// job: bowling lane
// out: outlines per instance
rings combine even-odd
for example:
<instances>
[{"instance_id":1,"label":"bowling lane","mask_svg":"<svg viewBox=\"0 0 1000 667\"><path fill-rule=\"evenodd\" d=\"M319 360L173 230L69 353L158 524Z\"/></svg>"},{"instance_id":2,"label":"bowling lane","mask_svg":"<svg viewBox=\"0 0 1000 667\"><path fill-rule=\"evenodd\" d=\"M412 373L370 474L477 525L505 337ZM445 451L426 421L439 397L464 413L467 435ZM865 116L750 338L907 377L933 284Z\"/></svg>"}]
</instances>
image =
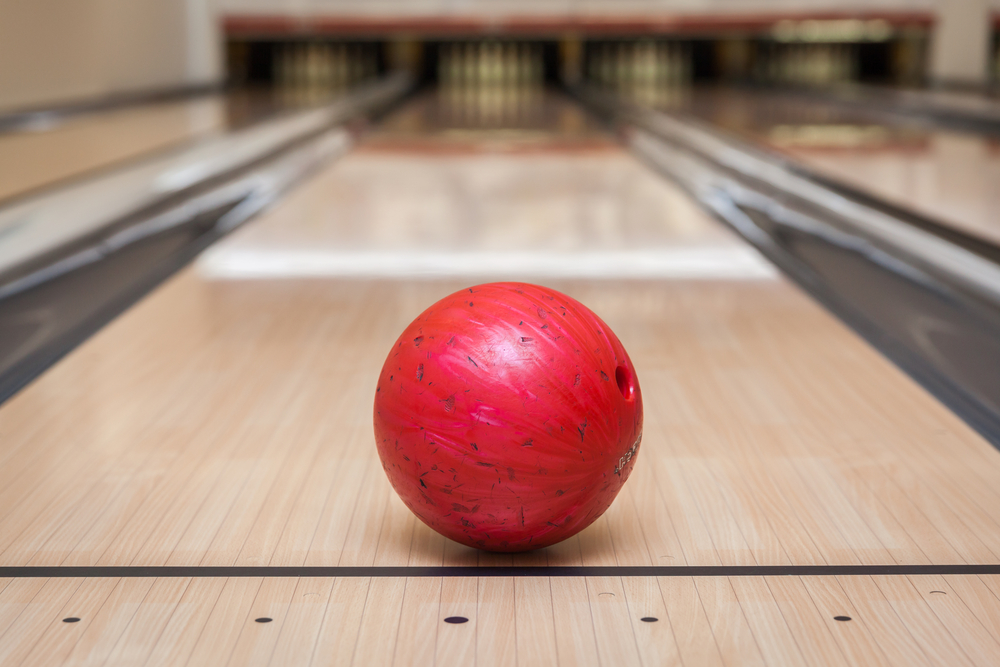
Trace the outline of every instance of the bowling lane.
<instances>
[{"instance_id":1,"label":"bowling lane","mask_svg":"<svg viewBox=\"0 0 1000 667\"><path fill-rule=\"evenodd\" d=\"M866 565L996 563L1000 554L1000 453L692 203L686 195L639 164L574 107L555 96L542 95L478 130L448 119L446 98L416 100L389 119L362 146L291 193L282 203L229 237L66 357L0 408L0 566L46 565L334 566L637 565ZM647 429L634 473L610 511L579 535L548 549L517 555L482 553L445 540L415 519L391 490L376 456L371 415L375 379L397 334L429 303L476 282L514 276L541 281L586 303L613 327L631 354L644 393Z\"/></svg>"},{"instance_id":2,"label":"bowling lane","mask_svg":"<svg viewBox=\"0 0 1000 667\"><path fill-rule=\"evenodd\" d=\"M1000 242L1000 187L1000 139L961 133L898 120L890 122L875 115L819 101L758 91L719 89L696 89L658 102L665 108L684 111L795 160L815 172L994 243Z\"/></svg>"},{"instance_id":3,"label":"bowling lane","mask_svg":"<svg viewBox=\"0 0 1000 667\"><path fill-rule=\"evenodd\" d=\"M313 196L294 196L273 213L274 223L256 226L211 249L198 265L204 275L220 278L317 277L387 278L472 276L481 278L568 277L773 277L776 271L755 252L716 224L706 224L694 205L624 153L581 109L562 97L537 91L505 96L456 91L420 98L389 119L347 161L320 174L309 188Z\"/></svg>"},{"instance_id":4,"label":"bowling lane","mask_svg":"<svg viewBox=\"0 0 1000 667\"><path fill-rule=\"evenodd\" d=\"M0 203L28 192L197 139L244 127L280 112L319 105L330 100L332 93L309 88L292 88L273 91L247 89L212 95L65 116L37 113L15 128L0 133Z\"/></svg>"}]
</instances>

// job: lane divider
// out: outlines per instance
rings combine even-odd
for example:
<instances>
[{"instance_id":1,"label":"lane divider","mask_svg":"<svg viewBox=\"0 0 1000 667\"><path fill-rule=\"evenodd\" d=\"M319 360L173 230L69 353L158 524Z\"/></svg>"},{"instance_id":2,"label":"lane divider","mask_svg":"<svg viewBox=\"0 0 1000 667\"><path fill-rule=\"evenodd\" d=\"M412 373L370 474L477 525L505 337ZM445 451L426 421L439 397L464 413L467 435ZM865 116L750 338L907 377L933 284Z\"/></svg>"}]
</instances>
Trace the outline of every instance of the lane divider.
<instances>
[{"instance_id":1,"label":"lane divider","mask_svg":"<svg viewBox=\"0 0 1000 667\"><path fill-rule=\"evenodd\" d=\"M168 566L60 566L0 567L0 578L81 578L104 577L141 578L157 577L172 578L261 577L371 577L376 578L451 577L713 577L820 576L899 576L922 575L1000 575L1000 564L943 564L939 565L889 564L883 565L668 566L428 566L424 567L402 566L328 566L280 567Z\"/></svg>"}]
</instances>

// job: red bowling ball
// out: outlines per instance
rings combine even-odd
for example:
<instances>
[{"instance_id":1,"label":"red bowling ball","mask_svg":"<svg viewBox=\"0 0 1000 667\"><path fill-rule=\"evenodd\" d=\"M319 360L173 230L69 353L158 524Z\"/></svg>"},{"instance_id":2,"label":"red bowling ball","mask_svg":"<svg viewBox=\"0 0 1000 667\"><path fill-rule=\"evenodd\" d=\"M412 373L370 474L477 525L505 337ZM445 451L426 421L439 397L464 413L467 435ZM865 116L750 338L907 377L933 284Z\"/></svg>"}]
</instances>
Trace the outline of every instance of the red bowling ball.
<instances>
[{"instance_id":1,"label":"red bowling ball","mask_svg":"<svg viewBox=\"0 0 1000 667\"><path fill-rule=\"evenodd\" d=\"M374 427L379 456L392 485L407 506L426 524L455 541L485 550L511 552L542 548L570 537L592 523L607 510L631 472L641 441L643 418L640 389L632 363L618 338L598 316L574 299L546 287L517 283L493 283L461 290L432 305L406 328L388 355L379 378L374 407Z\"/></svg>"}]
</instances>

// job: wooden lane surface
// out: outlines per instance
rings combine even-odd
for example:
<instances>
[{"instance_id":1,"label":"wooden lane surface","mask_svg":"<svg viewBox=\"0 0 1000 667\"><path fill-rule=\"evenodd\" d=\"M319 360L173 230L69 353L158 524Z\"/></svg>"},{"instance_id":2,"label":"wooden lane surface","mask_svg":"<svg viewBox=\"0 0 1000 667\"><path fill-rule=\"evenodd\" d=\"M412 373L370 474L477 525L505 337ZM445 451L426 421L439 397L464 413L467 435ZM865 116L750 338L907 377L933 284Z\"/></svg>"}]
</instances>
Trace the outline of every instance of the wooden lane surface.
<instances>
[{"instance_id":1,"label":"wooden lane surface","mask_svg":"<svg viewBox=\"0 0 1000 667\"><path fill-rule=\"evenodd\" d=\"M331 578L128 579L22 579L0 582L0 660L6 665L454 665L790 665L965 665L990 667L1000 649L1000 576L894 577L841 576L837 577L700 578L660 577L335 579ZM444 621L456 617L467 619L459 624Z\"/></svg>"},{"instance_id":2,"label":"wooden lane surface","mask_svg":"<svg viewBox=\"0 0 1000 667\"><path fill-rule=\"evenodd\" d=\"M51 122L42 118L35 126L0 133L0 201L19 196L37 189L53 186L64 180L77 178L210 135L243 128L286 112L318 107L344 94L341 90L305 87L284 89L235 89L222 94L204 95L184 100L155 102L55 119Z\"/></svg>"},{"instance_id":3,"label":"wooden lane surface","mask_svg":"<svg viewBox=\"0 0 1000 667\"><path fill-rule=\"evenodd\" d=\"M721 90L698 90L694 95L674 101L707 120L782 153L815 172L994 243L1000 242L1000 228L995 213L999 201L995 184L1000 176L1000 162L993 138L904 123L888 123L856 110L843 109L819 101Z\"/></svg>"},{"instance_id":4,"label":"wooden lane surface","mask_svg":"<svg viewBox=\"0 0 1000 667\"><path fill-rule=\"evenodd\" d=\"M205 282L189 269L96 336L2 407L0 418L0 566L57 565L710 565L997 563L1000 552L1000 455L950 413L791 286L781 281L553 283L599 312L621 336L637 367L645 401L646 429L639 466L608 513L577 537L548 549L516 556L484 554L446 541L411 516L389 487L372 445L372 383L395 336L422 308L463 283L364 281Z\"/></svg>"}]
</instances>

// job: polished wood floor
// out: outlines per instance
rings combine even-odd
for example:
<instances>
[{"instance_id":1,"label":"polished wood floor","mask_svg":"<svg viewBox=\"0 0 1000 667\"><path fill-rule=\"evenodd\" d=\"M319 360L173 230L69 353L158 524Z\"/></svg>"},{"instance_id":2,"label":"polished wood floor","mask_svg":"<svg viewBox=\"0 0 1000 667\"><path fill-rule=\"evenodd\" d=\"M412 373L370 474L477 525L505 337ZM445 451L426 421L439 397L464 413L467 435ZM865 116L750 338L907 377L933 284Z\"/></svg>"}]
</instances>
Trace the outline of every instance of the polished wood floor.
<instances>
[{"instance_id":1,"label":"polished wood floor","mask_svg":"<svg viewBox=\"0 0 1000 667\"><path fill-rule=\"evenodd\" d=\"M479 665L642 665L646 666L805 665L957 665L994 665L1000 648L1000 576L833 577L733 577L299 578L17 579L0 591L0 660L3 664L132 665Z\"/></svg>"},{"instance_id":2,"label":"polished wood floor","mask_svg":"<svg viewBox=\"0 0 1000 667\"><path fill-rule=\"evenodd\" d=\"M645 401L646 431L635 472L608 513L578 536L545 550L513 556L479 552L446 540L416 520L393 493L379 465L372 437L373 382L395 337L426 305L471 282L460 275L417 279L300 277L232 279L197 264L179 273L0 408L0 566L306 566L947 565L1000 563L1000 453L789 282L774 275L691 279L549 279L545 282L590 306L614 328L635 362ZM0 581L0 664L333 664L870 665L993 665L1000 654L1000 579L996 576L837 576L312 578L234 577L13 578ZM320 248L350 237L360 253L392 243L392 234L359 232L408 177L406 168L422 173L426 202L470 199L454 167L476 184L476 158L494 179L515 178L518 169L497 169L498 159L531 164L532 155L437 155L398 164L394 180L367 184L368 207L333 196L330 184L391 157L383 141L377 151L348 155L218 247L275 249L283 238ZM591 207L570 206L562 222L590 245L739 247L742 243L697 210L670 183L637 178L588 181ZM456 242L451 224L426 225L421 243L454 252L563 209L568 195L506 193L450 212L473 230ZM604 148L609 160L643 171L624 154ZM594 223L592 208L612 211Z\"/></svg>"}]
</instances>

